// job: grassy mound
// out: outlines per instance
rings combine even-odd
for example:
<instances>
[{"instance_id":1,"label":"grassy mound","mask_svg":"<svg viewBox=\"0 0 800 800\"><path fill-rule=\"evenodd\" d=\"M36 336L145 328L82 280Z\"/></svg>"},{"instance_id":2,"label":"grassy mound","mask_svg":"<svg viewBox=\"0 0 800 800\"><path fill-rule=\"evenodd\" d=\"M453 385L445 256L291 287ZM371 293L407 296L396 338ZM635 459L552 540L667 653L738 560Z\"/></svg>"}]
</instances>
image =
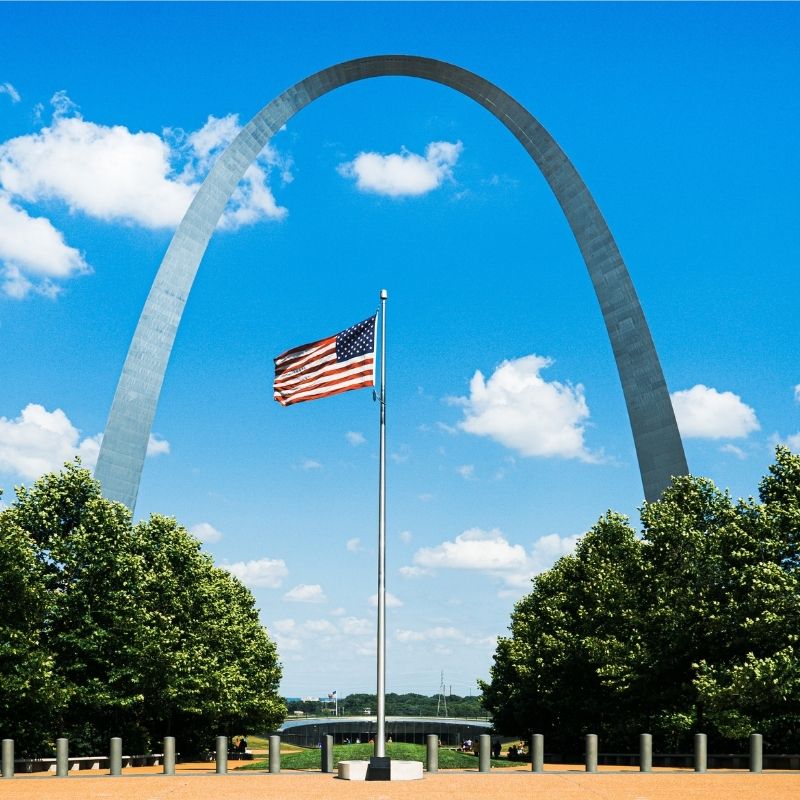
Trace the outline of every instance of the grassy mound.
<instances>
[{"instance_id":1,"label":"grassy mound","mask_svg":"<svg viewBox=\"0 0 800 800\"><path fill-rule=\"evenodd\" d=\"M281 753L281 768L288 770L309 770L320 769L321 755L319 748L311 748L292 753ZM439 748L439 769L478 769L478 758L471 754L458 751ZM368 760L374 754L374 746L368 743L345 745L334 745L333 753L334 769L340 760ZM386 743L386 753L390 758L398 760L420 761L424 764L426 760L426 746L404 743ZM268 761L253 761L240 769L267 770ZM490 763L494 767L513 767L514 762L492 759Z\"/></svg>"}]
</instances>

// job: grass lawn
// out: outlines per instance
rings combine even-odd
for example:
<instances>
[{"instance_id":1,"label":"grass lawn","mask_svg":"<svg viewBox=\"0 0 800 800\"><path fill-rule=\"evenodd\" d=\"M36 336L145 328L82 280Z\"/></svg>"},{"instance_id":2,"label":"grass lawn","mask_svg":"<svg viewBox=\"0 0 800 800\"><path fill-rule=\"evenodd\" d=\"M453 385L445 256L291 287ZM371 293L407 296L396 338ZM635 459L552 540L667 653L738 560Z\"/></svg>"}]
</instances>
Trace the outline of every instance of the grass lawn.
<instances>
[{"instance_id":1,"label":"grass lawn","mask_svg":"<svg viewBox=\"0 0 800 800\"><path fill-rule=\"evenodd\" d=\"M269 749L269 741L267 736L252 735L247 737L249 748L253 753L268 753ZM292 753L304 750L301 747L283 742L281 744L281 754Z\"/></svg>"},{"instance_id":2,"label":"grass lawn","mask_svg":"<svg viewBox=\"0 0 800 800\"><path fill-rule=\"evenodd\" d=\"M320 769L321 755L319 748L311 748L289 753L281 752L281 768L288 770L294 769L303 770ZM443 748L439 748L439 769L478 769L478 758L470 754ZM368 760L374 754L374 746L368 743L345 745L334 745L333 757L335 769L340 760ZM400 760L420 761L424 764L426 760L426 746L403 743L386 743L386 753L390 758ZM268 761L253 761L240 769L264 770L268 768ZM491 759L492 767L507 767L514 766L515 762Z\"/></svg>"}]
</instances>

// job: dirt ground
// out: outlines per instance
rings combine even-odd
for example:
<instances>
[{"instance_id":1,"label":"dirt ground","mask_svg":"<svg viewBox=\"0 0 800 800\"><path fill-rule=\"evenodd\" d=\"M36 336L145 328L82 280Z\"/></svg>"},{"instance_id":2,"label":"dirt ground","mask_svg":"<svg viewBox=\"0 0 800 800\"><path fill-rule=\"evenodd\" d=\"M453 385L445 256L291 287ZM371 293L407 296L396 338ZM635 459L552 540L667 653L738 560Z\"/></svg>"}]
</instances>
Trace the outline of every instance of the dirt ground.
<instances>
[{"instance_id":1,"label":"dirt ground","mask_svg":"<svg viewBox=\"0 0 800 800\"><path fill-rule=\"evenodd\" d=\"M489 774L450 770L409 782L362 782L340 781L335 776L313 771L304 772L286 771L276 775L234 769L226 776L216 776L214 763L178 764L175 776L163 776L159 767L125 769L121 777L112 778L103 770L87 770L72 773L67 779L45 774L21 775L12 780L0 780L0 800L185 800L252 800L259 797L269 797L281 800L485 800L533 799L538 800L798 800L800 796L800 773L768 772L758 775L745 772L716 770L707 774L659 769L650 774L641 774L636 769L600 768L599 774L587 774L578 766L550 767L545 774L534 774L524 767L494 770Z\"/></svg>"}]
</instances>

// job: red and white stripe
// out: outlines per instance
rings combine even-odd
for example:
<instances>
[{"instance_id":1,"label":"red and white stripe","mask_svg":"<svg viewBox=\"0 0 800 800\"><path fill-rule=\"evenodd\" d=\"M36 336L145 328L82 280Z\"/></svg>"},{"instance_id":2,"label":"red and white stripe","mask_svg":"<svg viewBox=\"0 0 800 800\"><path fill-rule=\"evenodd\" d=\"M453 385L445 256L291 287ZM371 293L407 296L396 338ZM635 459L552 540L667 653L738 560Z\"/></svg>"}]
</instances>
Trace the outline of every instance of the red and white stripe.
<instances>
[{"instance_id":1,"label":"red and white stripe","mask_svg":"<svg viewBox=\"0 0 800 800\"><path fill-rule=\"evenodd\" d=\"M284 406L310 400L323 398L354 389L375 386L375 351L344 361L336 362L336 335L318 341L293 348L275 358L274 399Z\"/></svg>"}]
</instances>

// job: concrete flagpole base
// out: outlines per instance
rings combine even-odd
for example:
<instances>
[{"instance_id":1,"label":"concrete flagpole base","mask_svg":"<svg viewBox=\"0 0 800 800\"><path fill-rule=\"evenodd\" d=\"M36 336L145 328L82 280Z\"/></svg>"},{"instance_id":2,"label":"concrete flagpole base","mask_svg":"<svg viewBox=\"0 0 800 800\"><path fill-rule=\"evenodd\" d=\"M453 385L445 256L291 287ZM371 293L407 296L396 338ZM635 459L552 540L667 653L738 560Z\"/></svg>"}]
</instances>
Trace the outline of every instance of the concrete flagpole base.
<instances>
[{"instance_id":1,"label":"concrete flagpole base","mask_svg":"<svg viewBox=\"0 0 800 800\"><path fill-rule=\"evenodd\" d=\"M423 778L423 762L388 759L389 770L381 769L382 765L377 765L378 769L371 765L371 761L363 760L343 760L338 763L338 778L344 780L358 781L375 780L405 781L412 780L419 780Z\"/></svg>"}]
</instances>

